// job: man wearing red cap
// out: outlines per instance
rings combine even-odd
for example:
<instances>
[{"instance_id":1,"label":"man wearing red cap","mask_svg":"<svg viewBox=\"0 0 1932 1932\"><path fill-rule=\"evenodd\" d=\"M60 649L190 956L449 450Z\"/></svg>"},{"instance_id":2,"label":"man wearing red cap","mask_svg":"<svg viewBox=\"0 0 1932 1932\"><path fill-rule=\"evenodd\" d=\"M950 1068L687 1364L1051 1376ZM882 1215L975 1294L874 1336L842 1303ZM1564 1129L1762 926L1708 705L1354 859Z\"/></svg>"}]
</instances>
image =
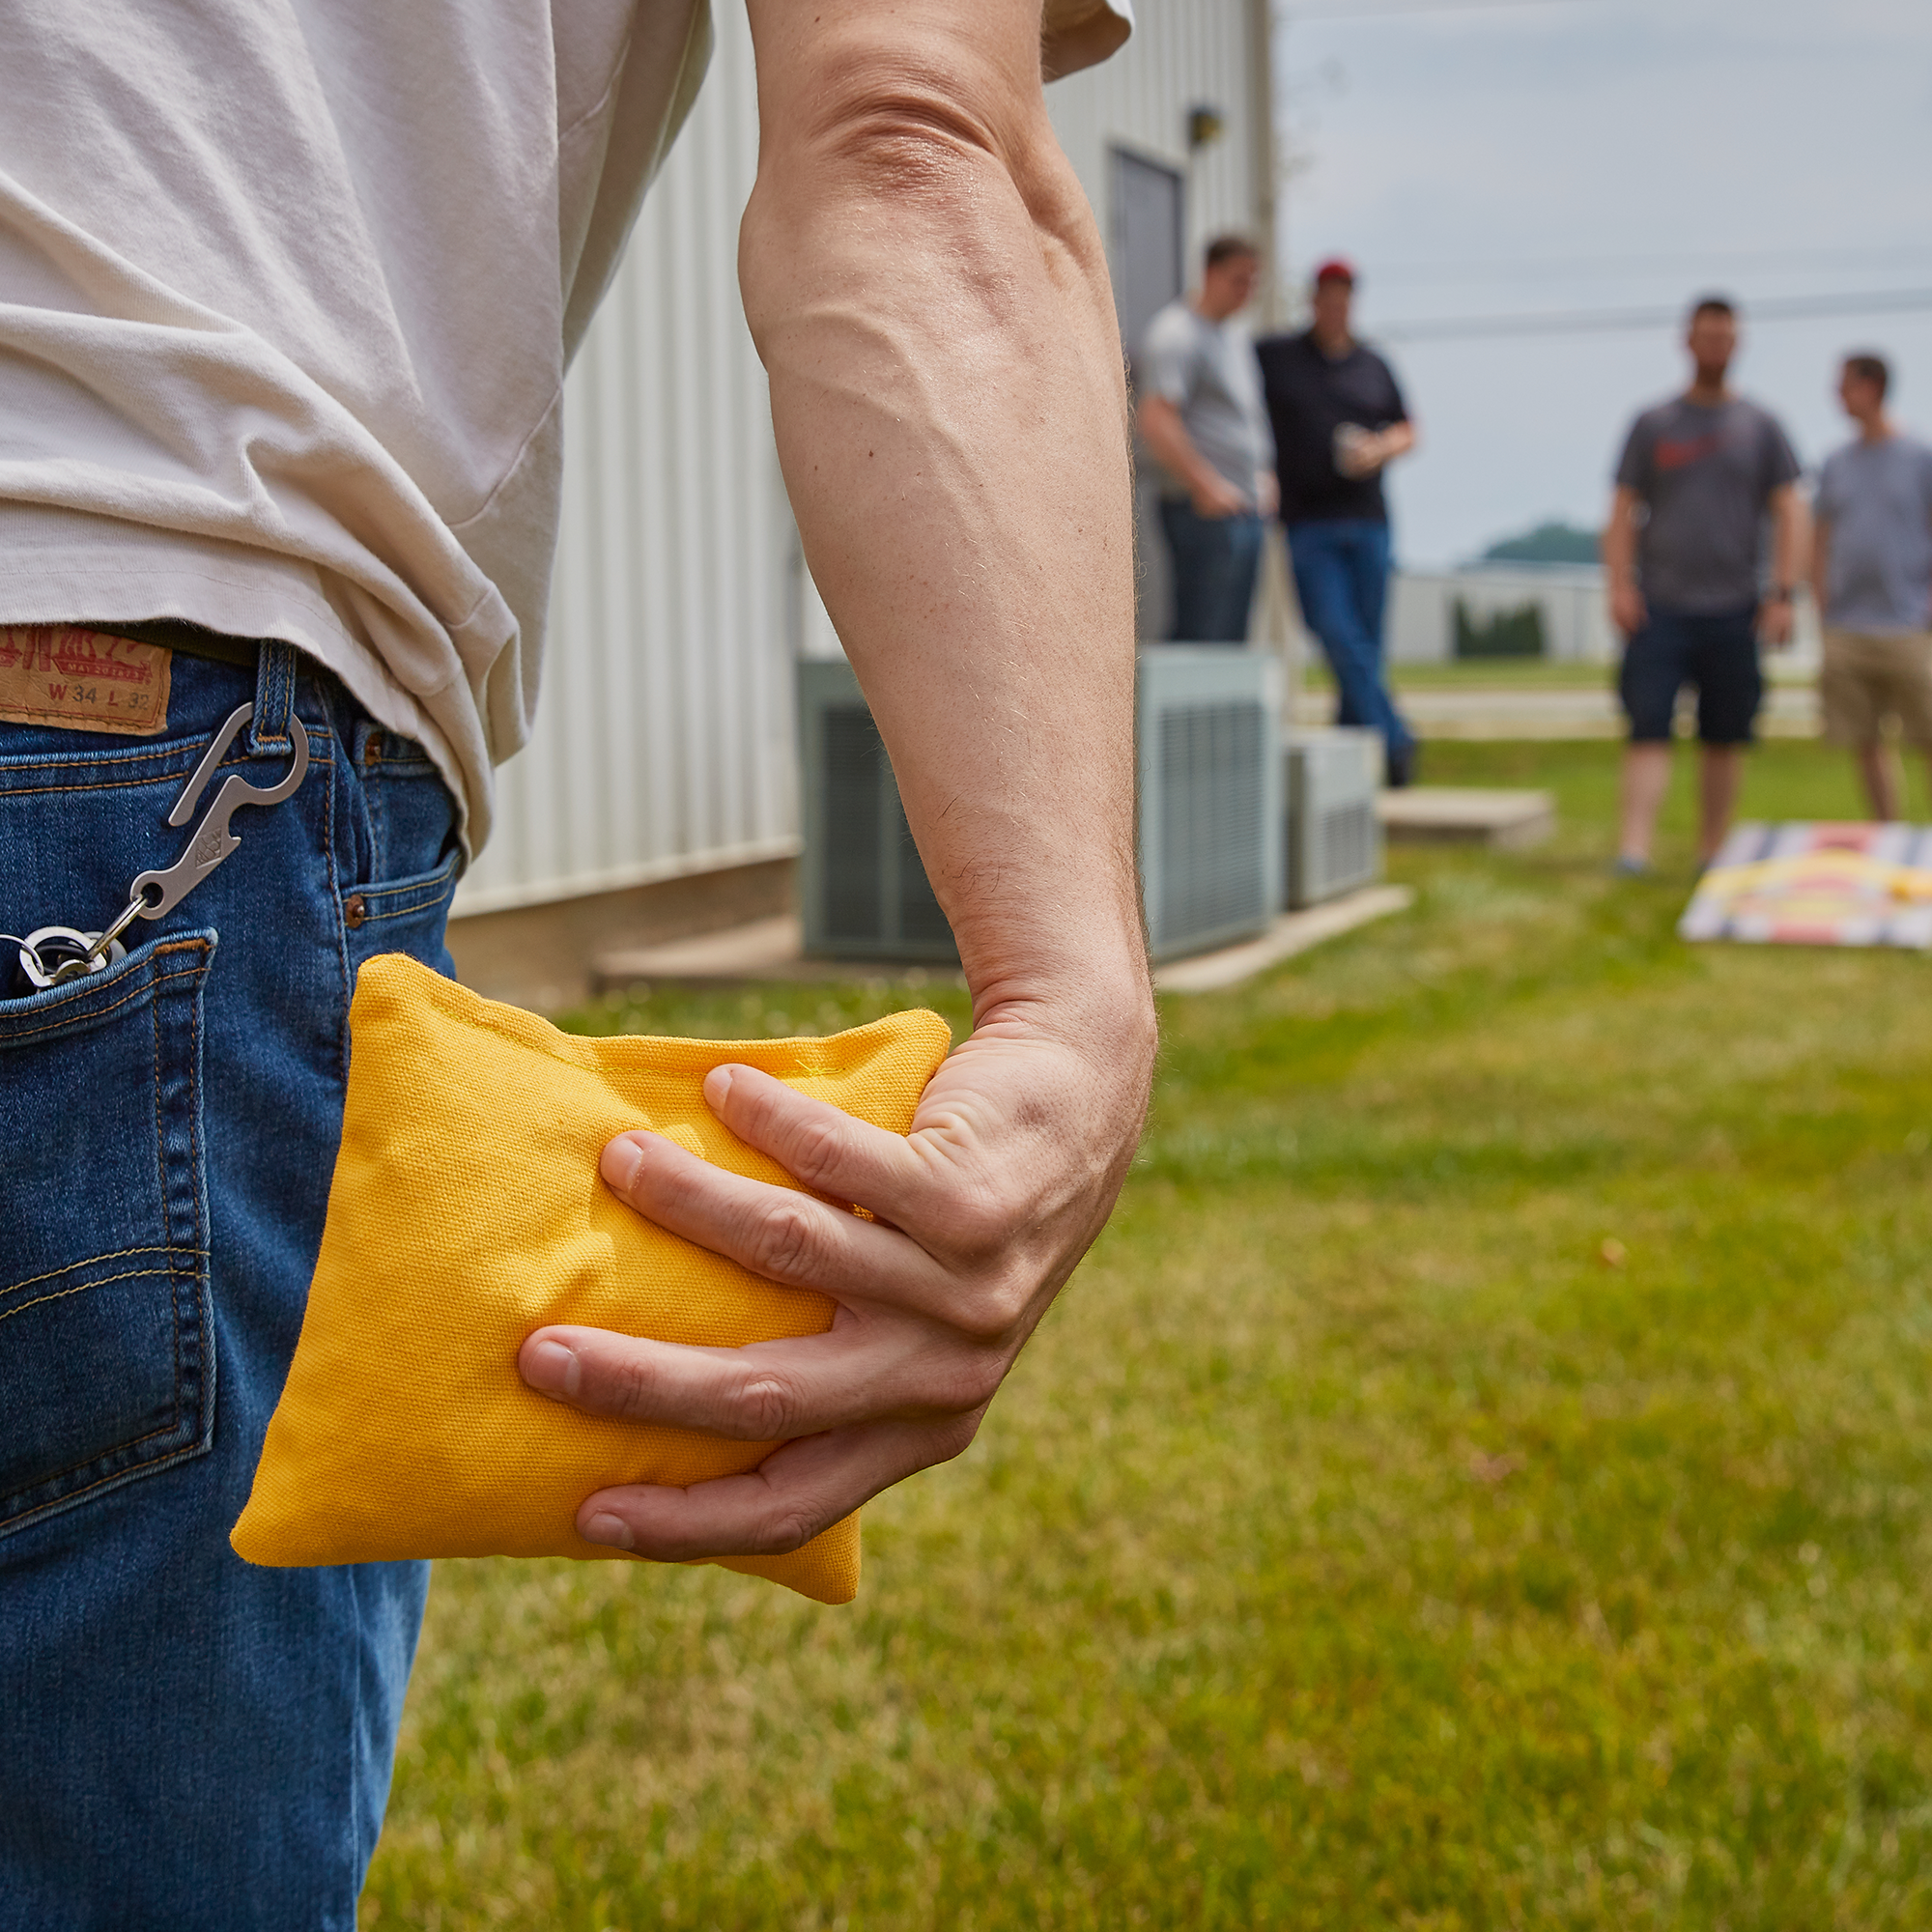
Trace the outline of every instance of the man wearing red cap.
<instances>
[{"instance_id":1,"label":"man wearing red cap","mask_svg":"<svg viewBox=\"0 0 1932 1932\"><path fill-rule=\"evenodd\" d=\"M1338 258L1323 262L1316 271L1310 328L1266 338L1257 345L1276 449L1280 502L1303 620L1319 639L1338 684L1338 724L1376 727L1383 736L1389 783L1406 785L1414 769L1415 740L1388 692L1382 669L1382 630L1390 554L1388 513L1379 476L1384 465L1413 448L1415 438L1403 396L1385 360L1351 335L1350 311L1355 276L1351 264Z\"/></svg>"}]
</instances>

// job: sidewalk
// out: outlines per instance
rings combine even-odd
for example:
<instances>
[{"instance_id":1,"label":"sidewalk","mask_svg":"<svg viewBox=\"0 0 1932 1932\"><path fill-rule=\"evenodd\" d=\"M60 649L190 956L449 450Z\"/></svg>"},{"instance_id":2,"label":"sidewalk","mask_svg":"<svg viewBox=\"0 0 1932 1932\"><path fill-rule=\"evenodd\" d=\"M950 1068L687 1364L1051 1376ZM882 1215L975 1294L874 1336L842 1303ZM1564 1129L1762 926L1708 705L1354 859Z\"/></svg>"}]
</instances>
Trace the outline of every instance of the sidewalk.
<instances>
[{"instance_id":1,"label":"sidewalk","mask_svg":"<svg viewBox=\"0 0 1932 1932\"><path fill-rule=\"evenodd\" d=\"M662 945L611 950L595 957L590 970L599 992L656 982L692 986L734 985L763 981L951 983L965 987L956 965L919 966L880 959L837 961L804 955L802 922L792 913ZM1415 896L1408 887L1377 883L1320 905L1277 916L1266 931L1248 941L1160 964L1154 971L1155 985L1162 991L1200 992L1235 986L1270 966L1364 924L1406 909Z\"/></svg>"},{"instance_id":2,"label":"sidewalk","mask_svg":"<svg viewBox=\"0 0 1932 1932\"><path fill-rule=\"evenodd\" d=\"M1398 679L1396 696L1401 709L1423 740L1616 739L1625 735L1626 724L1606 669L1602 687L1543 687L1404 688ZM1780 738L1812 738L1818 731L1816 695L1807 682L1770 684L1759 719L1760 735ZM1296 722L1313 727L1332 722L1334 700L1328 690L1304 690L1295 706ZM1678 734L1694 733L1694 698L1679 706Z\"/></svg>"}]
</instances>

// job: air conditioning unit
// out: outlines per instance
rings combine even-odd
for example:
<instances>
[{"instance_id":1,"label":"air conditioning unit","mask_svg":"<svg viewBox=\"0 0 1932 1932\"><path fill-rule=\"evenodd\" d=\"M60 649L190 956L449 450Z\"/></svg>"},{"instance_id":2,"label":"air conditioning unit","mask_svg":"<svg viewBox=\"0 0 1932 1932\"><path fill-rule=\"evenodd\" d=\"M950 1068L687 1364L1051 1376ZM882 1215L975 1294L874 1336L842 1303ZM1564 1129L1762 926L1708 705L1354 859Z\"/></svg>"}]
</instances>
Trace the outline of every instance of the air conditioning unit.
<instances>
[{"instance_id":1,"label":"air conditioning unit","mask_svg":"<svg viewBox=\"0 0 1932 1932\"><path fill-rule=\"evenodd\" d=\"M1145 646L1139 653L1136 724L1139 800L1139 849L1152 957L1164 959L1210 949L1264 930L1281 907L1283 816L1278 697L1279 662L1272 654L1234 646Z\"/></svg>"},{"instance_id":2,"label":"air conditioning unit","mask_svg":"<svg viewBox=\"0 0 1932 1932\"><path fill-rule=\"evenodd\" d=\"M1139 652L1137 729L1140 854L1152 955L1162 959L1198 952L1262 931L1281 907L1282 778L1274 657L1232 646L1151 646ZM800 877L805 949L821 957L953 961L958 952L910 835L889 759L850 666L841 660L805 660L798 664L803 837Z\"/></svg>"},{"instance_id":3,"label":"air conditioning unit","mask_svg":"<svg viewBox=\"0 0 1932 1932\"><path fill-rule=\"evenodd\" d=\"M1366 728L1339 727L1294 733L1285 748L1287 810L1287 896L1290 906L1302 909L1378 879L1382 868L1382 834L1375 808L1383 754L1380 733Z\"/></svg>"},{"instance_id":4,"label":"air conditioning unit","mask_svg":"<svg viewBox=\"0 0 1932 1932\"><path fill-rule=\"evenodd\" d=\"M798 674L803 835L800 878L805 951L818 956L948 962L958 960L956 943L932 890L908 827L891 763L850 665L842 659L800 661Z\"/></svg>"}]
</instances>

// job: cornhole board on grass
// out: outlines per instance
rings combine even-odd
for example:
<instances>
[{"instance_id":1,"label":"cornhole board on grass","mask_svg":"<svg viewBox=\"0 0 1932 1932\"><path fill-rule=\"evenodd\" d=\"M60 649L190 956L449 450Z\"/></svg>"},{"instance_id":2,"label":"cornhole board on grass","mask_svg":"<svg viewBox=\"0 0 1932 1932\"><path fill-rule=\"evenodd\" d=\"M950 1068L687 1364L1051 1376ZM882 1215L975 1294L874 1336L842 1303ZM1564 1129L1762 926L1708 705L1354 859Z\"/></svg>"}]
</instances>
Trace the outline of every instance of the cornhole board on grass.
<instances>
[{"instance_id":1,"label":"cornhole board on grass","mask_svg":"<svg viewBox=\"0 0 1932 1932\"><path fill-rule=\"evenodd\" d=\"M1739 824L1701 879L1678 925L1679 937L1693 941L1724 940L1767 944L1932 948L1932 827L1891 824L1816 822L1778 824Z\"/></svg>"}]
</instances>

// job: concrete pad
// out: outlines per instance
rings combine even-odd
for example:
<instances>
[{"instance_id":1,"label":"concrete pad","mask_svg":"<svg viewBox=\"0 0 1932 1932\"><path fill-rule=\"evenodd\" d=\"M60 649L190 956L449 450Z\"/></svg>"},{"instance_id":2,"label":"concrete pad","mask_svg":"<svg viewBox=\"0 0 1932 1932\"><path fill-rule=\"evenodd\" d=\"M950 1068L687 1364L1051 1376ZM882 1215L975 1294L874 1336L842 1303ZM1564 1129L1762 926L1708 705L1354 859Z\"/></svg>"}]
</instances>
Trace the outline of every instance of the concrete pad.
<instances>
[{"instance_id":1,"label":"concrete pad","mask_svg":"<svg viewBox=\"0 0 1932 1932\"><path fill-rule=\"evenodd\" d=\"M955 967L874 959L836 961L802 956L802 925L795 915L760 920L724 930L655 946L609 951L592 960L591 974L598 990L609 991L640 982L718 985L752 981L965 983ZM1278 961L1410 904L1414 894L1405 887L1368 887L1321 905L1279 917L1259 938L1157 968L1154 982L1163 991L1206 991L1236 984Z\"/></svg>"},{"instance_id":2,"label":"concrete pad","mask_svg":"<svg viewBox=\"0 0 1932 1932\"><path fill-rule=\"evenodd\" d=\"M1550 836L1555 826L1554 796L1547 790L1434 786L1413 786L1381 793L1377 800L1378 816L1388 839L1411 842L1467 842L1511 849L1536 844Z\"/></svg>"},{"instance_id":3,"label":"concrete pad","mask_svg":"<svg viewBox=\"0 0 1932 1932\"><path fill-rule=\"evenodd\" d=\"M1606 683L1605 688L1573 687L1527 689L1475 685L1465 688L1396 688L1399 708L1423 740L1511 741L1623 739L1628 727L1617 698ZM1819 734L1816 693L1806 684L1774 684L1756 724L1761 738L1810 738ZM1333 717L1334 698L1324 691L1308 691L1296 699L1297 722L1324 725ZM1678 737L1694 735L1694 700L1681 707L1674 724Z\"/></svg>"},{"instance_id":4,"label":"concrete pad","mask_svg":"<svg viewBox=\"0 0 1932 1932\"><path fill-rule=\"evenodd\" d=\"M1205 992L1228 988L1287 958L1306 951L1326 940L1410 906L1415 893L1404 886L1368 886L1319 905L1282 915L1258 938L1217 951L1164 964L1155 969L1156 989L1169 992Z\"/></svg>"}]
</instances>

